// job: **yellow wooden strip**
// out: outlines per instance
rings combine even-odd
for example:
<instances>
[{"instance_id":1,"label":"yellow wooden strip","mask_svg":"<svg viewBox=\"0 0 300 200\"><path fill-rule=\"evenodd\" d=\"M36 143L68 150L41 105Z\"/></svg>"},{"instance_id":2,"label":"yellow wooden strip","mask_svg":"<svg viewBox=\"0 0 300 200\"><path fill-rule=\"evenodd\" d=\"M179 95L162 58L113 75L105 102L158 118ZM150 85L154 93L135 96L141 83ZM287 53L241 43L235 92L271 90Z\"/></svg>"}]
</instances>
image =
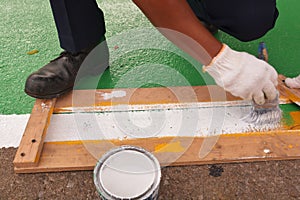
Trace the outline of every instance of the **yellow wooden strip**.
<instances>
[{"instance_id":1,"label":"yellow wooden strip","mask_svg":"<svg viewBox=\"0 0 300 200\"><path fill-rule=\"evenodd\" d=\"M20 167L35 166L38 164L40 156L43 146L45 136L48 126L50 122L51 115L52 115L56 99L47 100L37 99L32 110L32 112L28 122L15 157L14 160L14 165Z\"/></svg>"},{"instance_id":2,"label":"yellow wooden strip","mask_svg":"<svg viewBox=\"0 0 300 200\"><path fill-rule=\"evenodd\" d=\"M203 158L199 157L200 148L204 141L204 138L182 137L175 137L153 138L143 139L100 141L88 141L83 143L82 141L72 142L59 142L45 143L43 151L38 165L34 167L15 167L15 172L20 173L47 172L58 171L85 170L92 170L100 157L111 148L123 145L129 145L138 146L146 149L155 155L163 166L199 165L204 164L239 162L265 161L270 160L279 160L300 159L300 130L295 131L281 131L269 133L253 134L244 135L239 137L233 135L221 135L216 144L207 156Z\"/></svg>"}]
</instances>

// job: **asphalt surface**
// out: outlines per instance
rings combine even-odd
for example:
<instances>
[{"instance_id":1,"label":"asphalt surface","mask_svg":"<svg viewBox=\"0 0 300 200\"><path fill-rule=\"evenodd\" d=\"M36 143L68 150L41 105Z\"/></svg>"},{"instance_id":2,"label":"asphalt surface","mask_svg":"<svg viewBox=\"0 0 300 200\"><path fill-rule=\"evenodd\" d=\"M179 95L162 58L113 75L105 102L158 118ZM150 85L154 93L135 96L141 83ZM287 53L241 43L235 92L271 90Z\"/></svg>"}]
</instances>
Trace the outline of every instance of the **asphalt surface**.
<instances>
[{"instance_id":1,"label":"asphalt surface","mask_svg":"<svg viewBox=\"0 0 300 200\"><path fill-rule=\"evenodd\" d=\"M58 41L53 19L48 1L30 0L23 1L11 0L0 0L0 53L1 57L0 61L1 87L6 89L0 90L0 114L23 114L30 113L35 99L29 97L23 92L25 80L27 76L57 56L61 51ZM295 199L300 199L300 160L292 161L274 161L249 163L176 167L162 168L162 178L160 188L160 199L264 199L268 200ZM99 199L93 183L91 171L52 173L26 174L14 174L12 163L16 149L11 148L7 149L0 149L0 200L47 199ZM269 51L270 62L279 72L287 76L294 76L299 74L299 51L300 47L299 26L299 0L293 0L285 1L277 0L280 14L276 27L264 37L256 41L242 43L222 32L218 34L219 39L237 50L246 51L256 56L258 43L265 40ZM114 80L108 79L103 81L103 88L111 88L114 83L135 66L143 64L149 61L169 66L185 76L191 85L200 85L199 76L194 75L195 68L187 66L185 62L173 55L165 55L160 51L154 52L142 51L140 52L130 52L123 58L113 63L110 73ZM129 0L99 0L98 2L105 14L108 40L121 33L139 27L147 27L151 26L147 20ZM143 75L156 73L162 74L160 79L168 80L167 86L185 86L177 80L172 80L168 73L162 73L155 71L145 71ZM115 45L121 46L126 43L126 38ZM26 53L36 49L38 53L31 55ZM134 87L135 82L131 82L130 87Z\"/></svg>"},{"instance_id":2,"label":"asphalt surface","mask_svg":"<svg viewBox=\"0 0 300 200\"><path fill-rule=\"evenodd\" d=\"M206 165L198 166L168 167L162 169L162 177L160 187L159 199L170 200L198 199L209 200L215 199L220 200L246 199L253 200L289 200L300 199L300 160L292 161L275 161L233 164ZM0 200L47 199L72 199L76 200L87 199L99 199L98 195L93 182L93 171L87 171L67 172L53 173L19 174L14 173L12 163L16 149L11 148L7 149L0 149L0 158L1 162L0 175Z\"/></svg>"}]
</instances>

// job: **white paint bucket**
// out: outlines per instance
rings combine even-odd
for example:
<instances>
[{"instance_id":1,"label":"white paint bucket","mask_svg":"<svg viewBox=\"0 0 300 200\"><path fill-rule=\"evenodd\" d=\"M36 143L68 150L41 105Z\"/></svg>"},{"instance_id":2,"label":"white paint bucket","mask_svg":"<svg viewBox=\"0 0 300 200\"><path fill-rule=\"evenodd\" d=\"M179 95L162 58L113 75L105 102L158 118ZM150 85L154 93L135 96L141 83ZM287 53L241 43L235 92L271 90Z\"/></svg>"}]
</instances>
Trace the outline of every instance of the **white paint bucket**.
<instances>
[{"instance_id":1,"label":"white paint bucket","mask_svg":"<svg viewBox=\"0 0 300 200\"><path fill-rule=\"evenodd\" d=\"M106 153L98 162L94 170L94 183L102 199L106 200L133 199L154 200L158 198L158 193L161 174L160 166L158 161L152 154L141 148L130 146L121 146Z\"/></svg>"}]
</instances>

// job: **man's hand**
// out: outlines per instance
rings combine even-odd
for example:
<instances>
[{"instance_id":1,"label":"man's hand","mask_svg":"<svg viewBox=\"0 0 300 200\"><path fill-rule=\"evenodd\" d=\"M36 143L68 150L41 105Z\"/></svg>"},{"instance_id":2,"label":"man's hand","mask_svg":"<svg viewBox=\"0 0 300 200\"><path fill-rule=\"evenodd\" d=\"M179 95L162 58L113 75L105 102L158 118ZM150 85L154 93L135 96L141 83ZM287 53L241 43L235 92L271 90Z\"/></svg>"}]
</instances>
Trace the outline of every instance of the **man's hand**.
<instances>
[{"instance_id":1,"label":"man's hand","mask_svg":"<svg viewBox=\"0 0 300 200\"><path fill-rule=\"evenodd\" d=\"M277 87L277 79L278 75L275 69L270 65L266 62L258 59L252 55L245 52L238 52L233 50L224 43L221 50L216 57L212 60L210 64L206 66L204 66L204 70L208 72L214 79L217 84L222 87L227 91L236 96L240 97L244 99L253 99L256 103L260 105L264 104L266 99L271 100L275 99L277 94L276 85Z\"/></svg>"},{"instance_id":2,"label":"man's hand","mask_svg":"<svg viewBox=\"0 0 300 200\"><path fill-rule=\"evenodd\" d=\"M300 88L300 75L296 76L298 77L292 78L286 78L285 80L285 84L289 87L295 89L296 89Z\"/></svg>"}]
</instances>

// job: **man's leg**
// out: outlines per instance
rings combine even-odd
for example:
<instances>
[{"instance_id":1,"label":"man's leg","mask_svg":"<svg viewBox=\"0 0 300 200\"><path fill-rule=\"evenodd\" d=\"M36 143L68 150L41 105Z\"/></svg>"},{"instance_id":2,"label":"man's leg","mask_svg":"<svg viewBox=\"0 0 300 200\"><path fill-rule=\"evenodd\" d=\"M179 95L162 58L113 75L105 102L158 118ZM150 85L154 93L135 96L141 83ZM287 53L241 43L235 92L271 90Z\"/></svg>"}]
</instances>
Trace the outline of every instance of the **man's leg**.
<instances>
[{"instance_id":1,"label":"man's leg","mask_svg":"<svg viewBox=\"0 0 300 200\"><path fill-rule=\"evenodd\" d=\"M25 86L25 92L29 95L36 98L53 98L63 94L72 90L77 73L84 59L92 49L104 39L105 29L104 17L102 11L99 9L95 0L50 0L51 5L59 37L61 47L65 50L60 56L29 76L27 79ZM101 65L105 63L107 68L108 62L108 49L104 44L103 55L98 55L102 58Z\"/></svg>"},{"instance_id":2,"label":"man's leg","mask_svg":"<svg viewBox=\"0 0 300 200\"><path fill-rule=\"evenodd\" d=\"M242 1L238 0L187 0L192 9L196 15L200 20L213 25L217 27L221 30L233 36L242 41L248 41L260 38L261 37L274 27L276 20L278 16L278 11L276 7L276 0L246 0Z\"/></svg>"},{"instance_id":3,"label":"man's leg","mask_svg":"<svg viewBox=\"0 0 300 200\"><path fill-rule=\"evenodd\" d=\"M105 26L103 12L99 9L95 0L50 0L51 6L57 29L61 46L64 49L68 51L73 53L77 53L83 49L87 48L98 43L105 32Z\"/></svg>"}]
</instances>

